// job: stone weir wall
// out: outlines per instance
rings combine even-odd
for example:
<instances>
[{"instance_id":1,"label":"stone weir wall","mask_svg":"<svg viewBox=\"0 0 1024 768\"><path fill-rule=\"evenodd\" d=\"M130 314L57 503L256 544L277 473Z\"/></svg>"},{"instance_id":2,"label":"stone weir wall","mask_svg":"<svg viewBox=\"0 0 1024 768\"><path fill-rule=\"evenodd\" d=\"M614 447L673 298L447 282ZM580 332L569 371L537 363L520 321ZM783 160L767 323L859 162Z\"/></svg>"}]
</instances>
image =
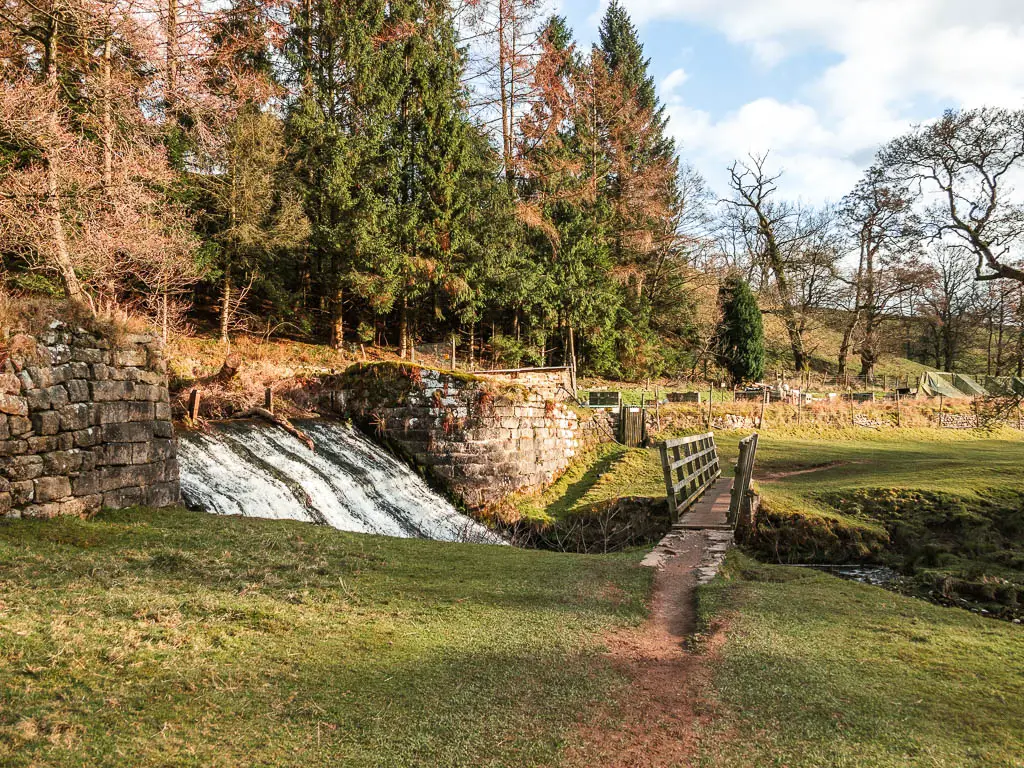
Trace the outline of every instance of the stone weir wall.
<instances>
[{"instance_id":1,"label":"stone weir wall","mask_svg":"<svg viewBox=\"0 0 1024 768\"><path fill-rule=\"evenodd\" d=\"M147 335L126 335L115 343L82 330L73 330L56 322L36 340L22 334L0 343L0 516L49 517L60 514L84 515L101 507L117 508L134 505L165 506L179 502L178 470L166 378L166 364L159 340Z\"/></svg>"},{"instance_id":2,"label":"stone weir wall","mask_svg":"<svg viewBox=\"0 0 1024 768\"><path fill-rule=\"evenodd\" d=\"M513 492L532 492L546 487L566 469L573 457L612 437L614 433L609 414L579 411L536 390L494 378L439 371L411 365L385 363L354 366L343 374L324 383L322 407L353 418L391 444L472 509L491 507Z\"/></svg>"}]
</instances>

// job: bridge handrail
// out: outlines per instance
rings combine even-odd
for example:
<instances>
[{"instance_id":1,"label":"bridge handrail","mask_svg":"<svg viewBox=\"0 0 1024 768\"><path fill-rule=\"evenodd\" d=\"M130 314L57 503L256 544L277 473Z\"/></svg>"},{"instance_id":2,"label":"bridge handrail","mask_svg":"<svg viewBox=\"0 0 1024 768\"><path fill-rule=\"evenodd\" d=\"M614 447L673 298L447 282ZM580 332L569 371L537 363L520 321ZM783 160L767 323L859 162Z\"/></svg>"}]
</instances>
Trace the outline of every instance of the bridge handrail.
<instances>
[{"instance_id":1,"label":"bridge handrail","mask_svg":"<svg viewBox=\"0 0 1024 768\"><path fill-rule=\"evenodd\" d=\"M735 528L740 517L748 512L750 501L750 488L759 434L755 433L739 441L739 456L735 468L735 477L731 493L730 505L728 519L729 524Z\"/></svg>"},{"instance_id":2,"label":"bridge handrail","mask_svg":"<svg viewBox=\"0 0 1024 768\"><path fill-rule=\"evenodd\" d=\"M678 521L679 514L696 502L721 475L720 461L712 432L667 440L659 444L670 516L673 524Z\"/></svg>"}]
</instances>

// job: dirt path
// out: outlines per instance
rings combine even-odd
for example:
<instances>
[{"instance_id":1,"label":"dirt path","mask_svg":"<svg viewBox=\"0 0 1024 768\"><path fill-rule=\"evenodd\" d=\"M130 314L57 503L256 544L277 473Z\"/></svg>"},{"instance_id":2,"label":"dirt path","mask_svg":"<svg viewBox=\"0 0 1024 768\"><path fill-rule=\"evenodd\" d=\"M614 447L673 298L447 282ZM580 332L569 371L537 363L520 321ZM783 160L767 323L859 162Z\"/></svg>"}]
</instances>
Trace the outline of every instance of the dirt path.
<instances>
[{"instance_id":1,"label":"dirt path","mask_svg":"<svg viewBox=\"0 0 1024 768\"><path fill-rule=\"evenodd\" d=\"M566 765L593 768L668 768L691 765L697 727L702 719L710 716L710 709L704 695L708 685L707 650L698 655L687 650L687 639L696 629L695 591L698 583L698 570L706 560L709 549L707 533L693 530L672 547L675 554L664 562L656 576L650 617L641 627L609 637L609 658L632 682L623 696L607 702L598 716L579 726L575 745L568 750Z\"/></svg>"},{"instance_id":2,"label":"dirt path","mask_svg":"<svg viewBox=\"0 0 1024 768\"><path fill-rule=\"evenodd\" d=\"M798 470L784 471L769 473L753 478L761 482L771 482L786 478L825 471L846 465L869 463L865 461L837 461L826 464Z\"/></svg>"}]
</instances>

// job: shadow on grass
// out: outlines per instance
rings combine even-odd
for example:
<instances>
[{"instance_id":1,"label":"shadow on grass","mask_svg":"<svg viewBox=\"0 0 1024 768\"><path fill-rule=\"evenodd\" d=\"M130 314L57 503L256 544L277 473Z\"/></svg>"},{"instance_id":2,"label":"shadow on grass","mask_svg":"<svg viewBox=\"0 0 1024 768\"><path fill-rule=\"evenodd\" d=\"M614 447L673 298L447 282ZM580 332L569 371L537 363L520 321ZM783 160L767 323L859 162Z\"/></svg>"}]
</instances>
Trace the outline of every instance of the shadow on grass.
<instances>
[{"instance_id":1,"label":"shadow on grass","mask_svg":"<svg viewBox=\"0 0 1024 768\"><path fill-rule=\"evenodd\" d=\"M605 473L607 473L620 458L622 454L618 452L612 452L602 457L588 467L581 477L568 485L564 493L551 503L546 506L544 511L553 518L557 519L569 511L589 492Z\"/></svg>"}]
</instances>

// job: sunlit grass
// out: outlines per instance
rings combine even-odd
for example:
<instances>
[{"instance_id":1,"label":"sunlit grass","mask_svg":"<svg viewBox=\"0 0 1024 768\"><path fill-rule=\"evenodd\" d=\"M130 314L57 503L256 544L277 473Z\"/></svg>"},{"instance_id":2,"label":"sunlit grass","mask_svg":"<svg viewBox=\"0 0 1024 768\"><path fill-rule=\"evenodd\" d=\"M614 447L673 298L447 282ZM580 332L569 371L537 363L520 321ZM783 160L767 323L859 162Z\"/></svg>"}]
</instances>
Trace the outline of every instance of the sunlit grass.
<instances>
[{"instance_id":1,"label":"sunlit grass","mask_svg":"<svg viewBox=\"0 0 1024 768\"><path fill-rule=\"evenodd\" d=\"M716 703L715 717L701 734L699 764L719 768L754 766L896 768L915 766L986 766L1021 767L1024 758L1024 627L995 621L803 569L760 565L734 552L723 575L700 591L700 614L705 623L725 623L728 635L712 661L714 673L709 694Z\"/></svg>"},{"instance_id":2,"label":"sunlit grass","mask_svg":"<svg viewBox=\"0 0 1024 768\"><path fill-rule=\"evenodd\" d=\"M7 766L411 766L536 766L557 764L562 746L583 712L626 682L599 658L602 633L641 621L651 576L636 566L638 553L595 557L359 535L300 523L219 517L191 512L137 510L103 514L94 520L10 521L0 522L0 764Z\"/></svg>"}]
</instances>

